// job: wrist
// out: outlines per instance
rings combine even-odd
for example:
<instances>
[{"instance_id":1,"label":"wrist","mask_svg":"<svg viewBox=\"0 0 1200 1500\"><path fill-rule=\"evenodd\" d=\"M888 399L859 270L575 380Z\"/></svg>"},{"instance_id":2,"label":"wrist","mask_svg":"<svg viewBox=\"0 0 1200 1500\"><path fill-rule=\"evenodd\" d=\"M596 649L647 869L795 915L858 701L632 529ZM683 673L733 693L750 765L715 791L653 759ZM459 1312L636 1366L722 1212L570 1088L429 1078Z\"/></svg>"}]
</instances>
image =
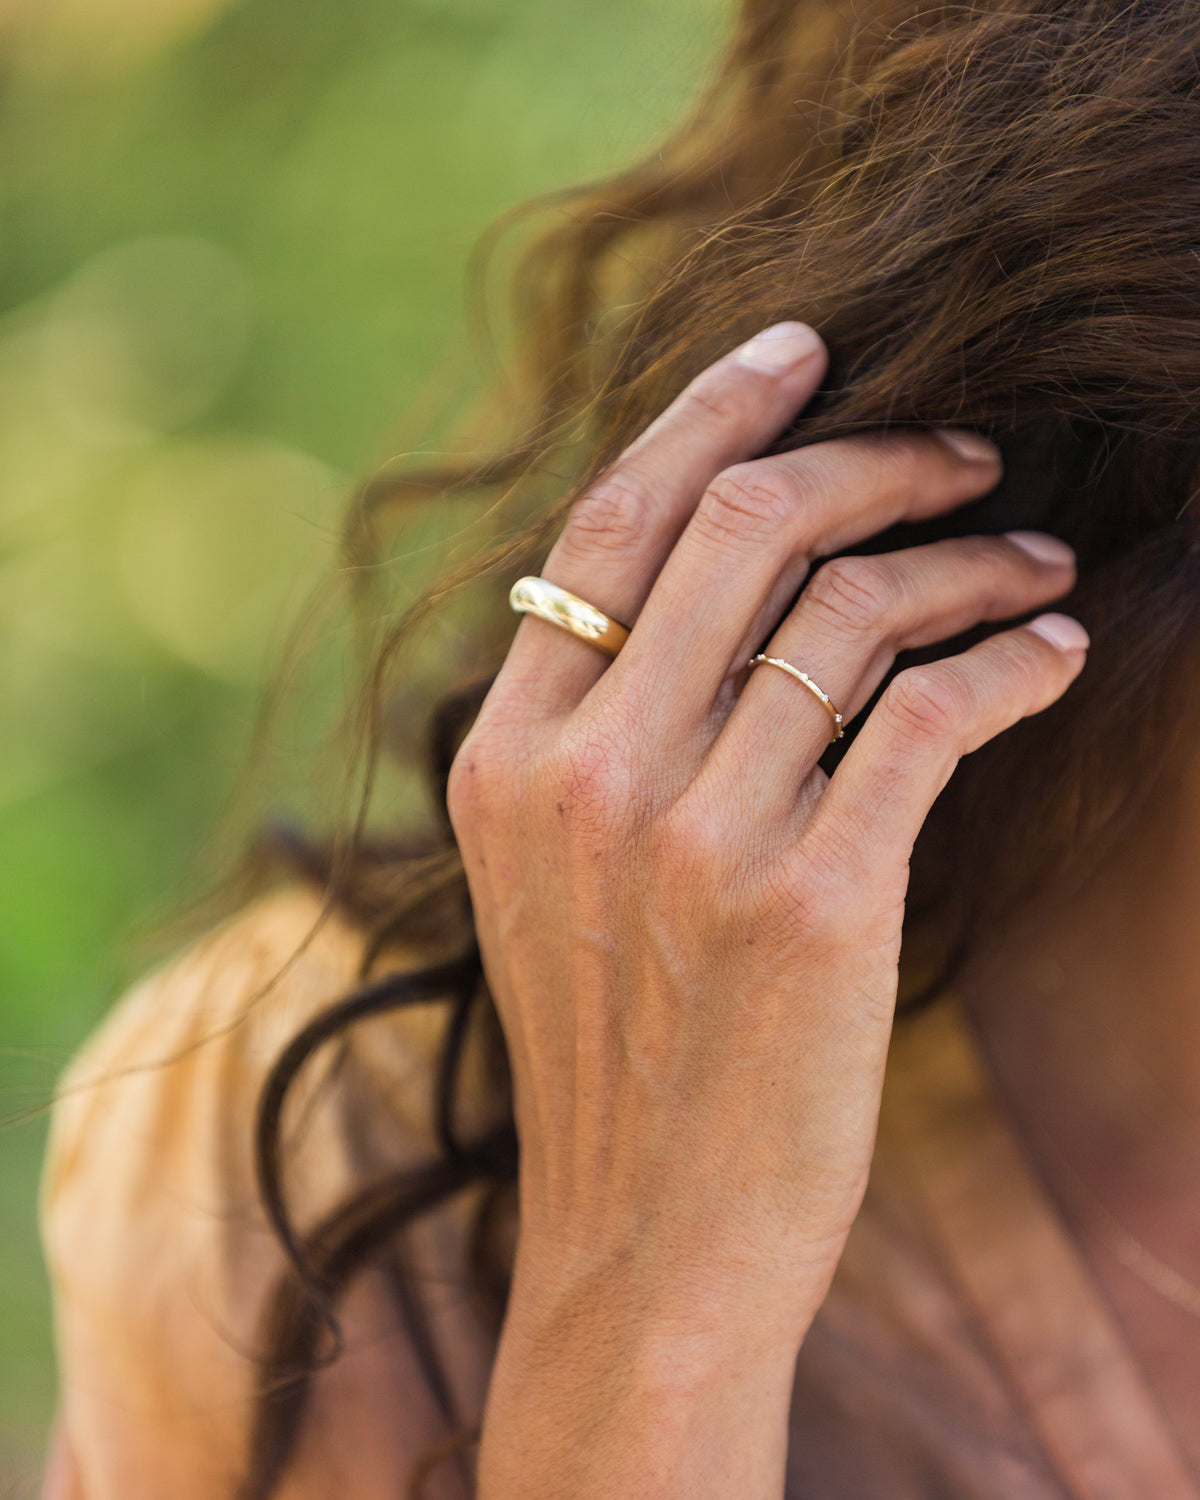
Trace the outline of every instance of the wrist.
<instances>
[{"instance_id":1,"label":"wrist","mask_svg":"<svg viewBox=\"0 0 1200 1500\"><path fill-rule=\"evenodd\" d=\"M790 1275L766 1275L761 1264L714 1257L659 1258L647 1248L610 1250L534 1243L523 1236L518 1246L505 1323L506 1350L512 1358L531 1365L551 1359L561 1370L578 1360L594 1368L598 1352L636 1383L666 1399L673 1391L683 1397L737 1370L753 1370L757 1382L790 1385L797 1353L828 1288L833 1266L816 1273L808 1266Z\"/></svg>"},{"instance_id":2,"label":"wrist","mask_svg":"<svg viewBox=\"0 0 1200 1500\"><path fill-rule=\"evenodd\" d=\"M776 1500L782 1492L795 1358L812 1312L800 1320L790 1306L749 1296L747 1289L689 1282L664 1294L664 1278L643 1279L621 1264L605 1263L540 1279L543 1259L527 1257L515 1277L487 1403L480 1466L480 1500L535 1500L569 1493L579 1500L666 1500L682 1494L700 1500L737 1494L748 1500Z\"/></svg>"},{"instance_id":3,"label":"wrist","mask_svg":"<svg viewBox=\"0 0 1200 1500\"><path fill-rule=\"evenodd\" d=\"M522 1214L509 1306L531 1321L560 1319L569 1310L595 1306L628 1326L676 1334L688 1343L710 1342L716 1351L735 1351L748 1340L761 1350L764 1339L794 1357L828 1289L844 1244L845 1233L780 1241L741 1224L724 1229L713 1215L694 1224L668 1224L664 1219L622 1222L619 1215L608 1215L603 1226L532 1223Z\"/></svg>"}]
</instances>

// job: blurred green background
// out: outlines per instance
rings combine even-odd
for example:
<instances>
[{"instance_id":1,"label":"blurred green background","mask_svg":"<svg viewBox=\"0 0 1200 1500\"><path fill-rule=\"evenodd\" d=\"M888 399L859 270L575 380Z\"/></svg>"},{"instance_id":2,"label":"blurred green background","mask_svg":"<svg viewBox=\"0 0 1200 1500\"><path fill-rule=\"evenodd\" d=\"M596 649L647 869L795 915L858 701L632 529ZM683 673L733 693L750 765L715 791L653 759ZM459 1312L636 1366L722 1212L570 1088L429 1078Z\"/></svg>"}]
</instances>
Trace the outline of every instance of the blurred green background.
<instances>
[{"instance_id":1,"label":"blurred green background","mask_svg":"<svg viewBox=\"0 0 1200 1500\"><path fill-rule=\"evenodd\" d=\"M54 1399L48 1308L35 1234L35 1192L45 1120L13 1121L44 1098L65 1058L142 962L133 934L193 892L206 835L239 779L256 705L289 616L333 557L338 516L350 482L396 450L427 438L431 396L464 343L463 269L473 240L495 214L523 197L621 165L673 120L703 75L730 5L719 0L0 0L0 1115L9 1121L0 1132L0 1494L30 1493Z\"/></svg>"}]
</instances>

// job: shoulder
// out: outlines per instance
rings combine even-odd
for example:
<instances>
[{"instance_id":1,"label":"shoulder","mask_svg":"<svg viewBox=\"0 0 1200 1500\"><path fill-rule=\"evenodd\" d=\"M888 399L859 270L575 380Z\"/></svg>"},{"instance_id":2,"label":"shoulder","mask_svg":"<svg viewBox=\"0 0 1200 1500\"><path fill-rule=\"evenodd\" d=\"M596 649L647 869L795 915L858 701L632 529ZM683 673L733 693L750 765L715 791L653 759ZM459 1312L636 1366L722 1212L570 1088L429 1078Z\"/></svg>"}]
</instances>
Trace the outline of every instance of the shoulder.
<instances>
[{"instance_id":1,"label":"shoulder","mask_svg":"<svg viewBox=\"0 0 1200 1500\"><path fill-rule=\"evenodd\" d=\"M99 1027L64 1075L54 1113L43 1181L43 1232L55 1303L64 1420L89 1500L173 1494L181 1500L227 1493L241 1465L255 1378L258 1324L266 1295L285 1267L258 1204L252 1142L259 1090L281 1050L308 1021L358 987L364 945L360 933L301 888L263 898L135 986ZM301 1223L314 1223L378 1168L428 1160L433 1150L427 1095L442 1019L431 1006L368 1022L369 1034L329 1049L304 1070L287 1116L287 1180ZM390 1300L371 1290L369 1280L352 1298L363 1334L322 1398L327 1406L352 1405L360 1437L373 1405L360 1386L418 1385ZM375 1432L373 1442L383 1473L394 1488L400 1460L394 1438ZM436 1431L435 1418L413 1397L414 1420ZM307 1465L327 1485L336 1481L324 1458Z\"/></svg>"},{"instance_id":2,"label":"shoulder","mask_svg":"<svg viewBox=\"0 0 1200 1500\"><path fill-rule=\"evenodd\" d=\"M364 936L340 914L327 910L314 891L296 886L264 896L137 983L114 1007L74 1058L59 1084L43 1190L43 1207L52 1222L59 1199L70 1196L89 1160L106 1155L112 1169L135 1154L145 1161L156 1155L189 1156L192 1167L201 1166L194 1151L227 1136L254 1117L258 1090L283 1048L308 1022L360 986ZM439 1017L429 1007L387 1017L387 1057L412 1086L429 1067L438 1043ZM413 1088L409 1107L394 1088L388 1102L402 1111L405 1136L428 1136ZM248 1158L223 1153L218 1164L222 1199L229 1199L232 1170L250 1167ZM303 1091L306 1096L328 1089L327 1070L317 1069Z\"/></svg>"},{"instance_id":3,"label":"shoulder","mask_svg":"<svg viewBox=\"0 0 1200 1500\"><path fill-rule=\"evenodd\" d=\"M281 1050L306 1023L356 988L364 940L344 919L325 911L314 892L293 887L262 898L138 983L112 1010L76 1056L59 1085L43 1179L43 1222L52 1272L73 1265L98 1212L110 1218L119 1202L129 1224L170 1217L175 1228L190 1216L198 1225L240 1214L255 1218L255 1189L250 1139L259 1090ZM428 1066L436 1041L430 1015L414 1013L389 1027L389 1046L411 1078ZM305 1164L309 1196L343 1175L328 1157ZM328 1091L328 1060L303 1079L306 1100ZM420 1137L423 1123L414 1097L397 1134Z\"/></svg>"},{"instance_id":4,"label":"shoulder","mask_svg":"<svg viewBox=\"0 0 1200 1500\"><path fill-rule=\"evenodd\" d=\"M118 1002L77 1055L62 1080L57 1118L68 1126L78 1110L87 1108L87 1096L130 1076L133 1069L186 1071L204 1065L204 1055L236 1055L251 1063L257 1058L269 1063L298 1028L357 984L364 948L363 934L335 911L327 910L314 890L290 886L262 897L141 980Z\"/></svg>"}]
</instances>

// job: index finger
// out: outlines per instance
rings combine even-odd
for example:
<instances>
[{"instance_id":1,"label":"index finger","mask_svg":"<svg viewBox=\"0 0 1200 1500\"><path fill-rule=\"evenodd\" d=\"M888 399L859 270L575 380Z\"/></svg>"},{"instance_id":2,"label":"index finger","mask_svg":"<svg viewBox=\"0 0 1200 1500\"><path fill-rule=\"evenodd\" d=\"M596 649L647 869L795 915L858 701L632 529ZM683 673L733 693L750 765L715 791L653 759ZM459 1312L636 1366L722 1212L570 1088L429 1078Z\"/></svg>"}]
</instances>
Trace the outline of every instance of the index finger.
<instances>
[{"instance_id":1,"label":"index finger","mask_svg":"<svg viewBox=\"0 0 1200 1500\"><path fill-rule=\"evenodd\" d=\"M769 328L704 370L577 501L541 575L586 600L625 625L631 627L661 569L709 483L720 470L761 453L814 394L827 368L827 352L817 332L804 323L786 322ZM545 709L571 710L604 671L605 659L591 647L542 620L524 618L497 683L497 692L519 689L527 702L531 696Z\"/></svg>"}]
</instances>

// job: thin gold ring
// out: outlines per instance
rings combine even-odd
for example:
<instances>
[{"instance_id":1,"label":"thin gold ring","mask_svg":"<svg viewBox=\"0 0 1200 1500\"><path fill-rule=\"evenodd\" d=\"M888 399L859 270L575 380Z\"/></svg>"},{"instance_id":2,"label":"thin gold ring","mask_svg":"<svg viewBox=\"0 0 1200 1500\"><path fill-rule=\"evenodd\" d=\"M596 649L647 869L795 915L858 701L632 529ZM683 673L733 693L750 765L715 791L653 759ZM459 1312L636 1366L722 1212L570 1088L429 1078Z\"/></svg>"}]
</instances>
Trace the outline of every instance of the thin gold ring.
<instances>
[{"instance_id":1,"label":"thin gold ring","mask_svg":"<svg viewBox=\"0 0 1200 1500\"><path fill-rule=\"evenodd\" d=\"M780 669L801 683L818 698L830 716L834 730L830 743L844 737L843 717L829 697L809 675L783 659L760 654L753 657L748 665L751 669L760 664L768 664Z\"/></svg>"},{"instance_id":2,"label":"thin gold ring","mask_svg":"<svg viewBox=\"0 0 1200 1500\"><path fill-rule=\"evenodd\" d=\"M519 579L512 587L509 597L510 606L515 612L531 614L580 638L610 658L615 658L628 638L628 629L588 602L541 577L529 576Z\"/></svg>"}]
</instances>

